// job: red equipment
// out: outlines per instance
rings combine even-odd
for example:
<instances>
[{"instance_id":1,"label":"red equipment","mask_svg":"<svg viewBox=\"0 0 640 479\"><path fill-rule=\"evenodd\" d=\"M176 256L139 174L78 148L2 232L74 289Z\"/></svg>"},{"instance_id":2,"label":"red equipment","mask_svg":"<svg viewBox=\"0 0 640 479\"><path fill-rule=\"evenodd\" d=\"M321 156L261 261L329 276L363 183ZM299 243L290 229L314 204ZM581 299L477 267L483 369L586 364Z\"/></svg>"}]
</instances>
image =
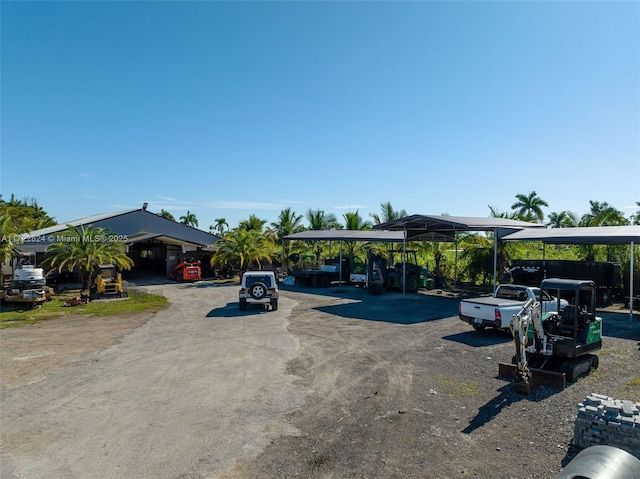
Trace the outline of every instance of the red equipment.
<instances>
[{"instance_id":1,"label":"red equipment","mask_svg":"<svg viewBox=\"0 0 640 479\"><path fill-rule=\"evenodd\" d=\"M173 280L180 281L196 281L201 279L201 274L200 261L196 259L192 258L183 258L177 265L173 267L173 271L171 276Z\"/></svg>"}]
</instances>

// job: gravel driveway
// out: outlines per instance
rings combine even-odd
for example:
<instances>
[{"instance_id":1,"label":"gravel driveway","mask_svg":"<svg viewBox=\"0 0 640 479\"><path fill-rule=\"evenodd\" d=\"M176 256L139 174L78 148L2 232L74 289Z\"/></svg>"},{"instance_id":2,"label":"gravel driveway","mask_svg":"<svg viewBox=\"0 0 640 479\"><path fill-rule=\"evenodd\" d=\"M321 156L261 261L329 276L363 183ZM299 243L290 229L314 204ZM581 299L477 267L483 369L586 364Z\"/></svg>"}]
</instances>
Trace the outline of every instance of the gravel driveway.
<instances>
[{"instance_id":1,"label":"gravel driveway","mask_svg":"<svg viewBox=\"0 0 640 479\"><path fill-rule=\"evenodd\" d=\"M279 311L271 312L256 306L238 312L237 287L203 283L146 285L145 289L166 295L172 306L149 317L45 321L36 325L2 330L1 411L1 478L246 478L315 477L552 478L576 453L570 449L577 403L593 392L640 402L637 380L640 369L640 323L622 312L605 312L605 338L599 370L560 392L539 388L531 396L518 396L509 382L497 377L497 363L510 360L514 347L508 335L497 331L476 332L457 318L457 299L441 294L371 296L358 288L309 289L282 287Z\"/></svg>"}]
</instances>

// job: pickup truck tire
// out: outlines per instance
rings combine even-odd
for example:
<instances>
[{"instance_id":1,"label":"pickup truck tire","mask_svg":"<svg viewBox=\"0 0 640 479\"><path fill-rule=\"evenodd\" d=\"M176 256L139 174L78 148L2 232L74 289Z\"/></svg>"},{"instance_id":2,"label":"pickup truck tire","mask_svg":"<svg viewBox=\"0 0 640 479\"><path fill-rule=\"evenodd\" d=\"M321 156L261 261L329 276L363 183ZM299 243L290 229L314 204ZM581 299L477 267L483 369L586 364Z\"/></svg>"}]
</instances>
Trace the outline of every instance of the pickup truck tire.
<instances>
[{"instance_id":1,"label":"pickup truck tire","mask_svg":"<svg viewBox=\"0 0 640 479\"><path fill-rule=\"evenodd\" d=\"M484 331L486 328L486 326L484 325L472 324L472 327L477 331Z\"/></svg>"}]
</instances>

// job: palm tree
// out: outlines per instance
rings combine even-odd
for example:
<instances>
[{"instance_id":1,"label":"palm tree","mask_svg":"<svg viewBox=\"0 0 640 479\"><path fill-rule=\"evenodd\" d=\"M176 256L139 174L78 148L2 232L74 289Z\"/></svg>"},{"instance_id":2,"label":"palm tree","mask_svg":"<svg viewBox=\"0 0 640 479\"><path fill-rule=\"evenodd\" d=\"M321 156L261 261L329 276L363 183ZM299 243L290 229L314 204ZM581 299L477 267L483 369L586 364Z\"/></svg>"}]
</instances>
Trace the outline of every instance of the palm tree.
<instances>
[{"instance_id":1,"label":"palm tree","mask_svg":"<svg viewBox=\"0 0 640 479\"><path fill-rule=\"evenodd\" d=\"M162 208L160 215L161 216L172 221L176 221L174 216L169 212L163 209Z\"/></svg>"},{"instance_id":2,"label":"palm tree","mask_svg":"<svg viewBox=\"0 0 640 479\"><path fill-rule=\"evenodd\" d=\"M31 198L27 198L23 200L16 200L14 195L11 195L11 200L8 202L0 199L0 220L10 216L12 224L15 233L27 233L31 231L55 225L56 221L46 213L46 212L38 203L36 199Z\"/></svg>"},{"instance_id":3,"label":"palm tree","mask_svg":"<svg viewBox=\"0 0 640 479\"><path fill-rule=\"evenodd\" d=\"M606 202L590 201L590 212L583 215L580 221L580 225L588 227L595 226L617 226L628 225L629 221L620 210L618 210Z\"/></svg>"},{"instance_id":4,"label":"palm tree","mask_svg":"<svg viewBox=\"0 0 640 479\"><path fill-rule=\"evenodd\" d=\"M618 210L606 202L590 201L590 212L582 216L580 222L580 226L588 227L609 226L615 226L628 225L629 221L620 210ZM608 261L613 254L614 254L616 247L611 245L604 247L601 245L579 245L578 249L584 256L586 261L595 261L599 251L604 250Z\"/></svg>"},{"instance_id":5,"label":"palm tree","mask_svg":"<svg viewBox=\"0 0 640 479\"><path fill-rule=\"evenodd\" d=\"M564 222L565 227L578 227L579 225L579 218L578 214L569 210L565 210L564 213L565 213Z\"/></svg>"},{"instance_id":6,"label":"palm tree","mask_svg":"<svg viewBox=\"0 0 640 479\"><path fill-rule=\"evenodd\" d=\"M632 225L640 225L640 209L630 216ZM639 208L640 206L640 201L639 201L635 203Z\"/></svg>"},{"instance_id":7,"label":"palm tree","mask_svg":"<svg viewBox=\"0 0 640 479\"><path fill-rule=\"evenodd\" d=\"M390 202L380 203L382 214L381 216L375 213L371 213L369 214L373 221L377 225L398 219L405 217L407 213L404 209L397 211L394 210Z\"/></svg>"},{"instance_id":8,"label":"palm tree","mask_svg":"<svg viewBox=\"0 0 640 479\"><path fill-rule=\"evenodd\" d=\"M291 241L285 242L283 238L288 235L304 230L304 227L301 225L302 215L297 215L290 207L281 211L277 222L272 222L270 226L275 233L275 240L282 245L282 264L284 271L288 271L289 261L289 257L292 253L294 245Z\"/></svg>"},{"instance_id":9,"label":"palm tree","mask_svg":"<svg viewBox=\"0 0 640 479\"><path fill-rule=\"evenodd\" d=\"M560 228L564 227L565 213L567 212L563 211L559 213L553 212L549 213L547 226L550 228Z\"/></svg>"},{"instance_id":10,"label":"palm tree","mask_svg":"<svg viewBox=\"0 0 640 479\"><path fill-rule=\"evenodd\" d=\"M496 218L515 219L517 218L517 213L515 212L501 212L498 208L491 205L487 205L490 211L490 217Z\"/></svg>"},{"instance_id":11,"label":"palm tree","mask_svg":"<svg viewBox=\"0 0 640 479\"><path fill-rule=\"evenodd\" d=\"M328 230L334 228L340 228L335 215L331 213L327 214L324 210L314 210L310 209L306 212L305 217L309 223L309 229L314 230Z\"/></svg>"},{"instance_id":12,"label":"palm tree","mask_svg":"<svg viewBox=\"0 0 640 479\"><path fill-rule=\"evenodd\" d=\"M359 210L356 210L356 212L348 212L342 215L345 221L345 229L350 230L370 230L372 225L371 226L371 222L363 220L363 219L359 214Z\"/></svg>"},{"instance_id":13,"label":"palm tree","mask_svg":"<svg viewBox=\"0 0 640 479\"><path fill-rule=\"evenodd\" d=\"M512 245L499 241L496 246L497 252L497 271L503 271L505 266L509 261L509 252L512 247ZM518 213L514 211L510 212L501 212L495 207L489 205L490 212L490 216L495 218L516 219L522 219ZM486 251L482 248L481 251L473 253L468 253L467 257L475 268L479 268L479 265L484 265ZM487 233L487 236L479 241L483 241L487 239L491 239L495 242L495 235L492 233ZM466 236L467 239L472 238L477 235ZM482 281L485 282L484 275ZM482 238L478 236L477 238Z\"/></svg>"},{"instance_id":14,"label":"palm tree","mask_svg":"<svg viewBox=\"0 0 640 479\"><path fill-rule=\"evenodd\" d=\"M218 248L211 258L211 267L224 266L230 263L236 263L242 271L246 271L248 268L253 267L261 268L261 261L272 262L273 254L273 244L268 238L258 231L238 228L229 232L220 240L216 244Z\"/></svg>"},{"instance_id":15,"label":"palm tree","mask_svg":"<svg viewBox=\"0 0 640 479\"><path fill-rule=\"evenodd\" d=\"M0 219L0 264L4 262L11 257L14 247L18 244L22 242L13 224L12 219L8 214Z\"/></svg>"},{"instance_id":16,"label":"palm tree","mask_svg":"<svg viewBox=\"0 0 640 479\"><path fill-rule=\"evenodd\" d=\"M517 201L510 207L516 211L519 218L525 221L531 221L542 222L544 218L544 215L542 211L542 207L548 207L548 203L537 196L536 191L531 191L528 195L518 194L516 196Z\"/></svg>"},{"instance_id":17,"label":"palm tree","mask_svg":"<svg viewBox=\"0 0 640 479\"><path fill-rule=\"evenodd\" d=\"M223 235L225 231L225 228L228 228L229 226L225 218L218 218L214 220L216 224L209 227L210 231L216 231L221 235Z\"/></svg>"},{"instance_id":18,"label":"palm tree","mask_svg":"<svg viewBox=\"0 0 640 479\"><path fill-rule=\"evenodd\" d=\"M193 227L197 227L198 225L198 221L195 214L191 213L188 209L185 215L180 217L180 222L183 224Z\"/></svg>"},{"instance_id":19,"label":"palm tree","mask_svg":"<svg viewBox=\"0 0 640 479\"><path fill-rule=\"evenodd\" d=\"M349 212L342 215L345 221L345 229L350 230L370 230L372 226L369 221L364 221L362 217L361 218L359 214L359 210L356 210L356 212ZM346 246L349 254L354 255L355 253L356 242L352 241L345 241Z\"/></svg>"},{"instance_id":20,"label":"palm tree","mask_svg":"<svg viewBox=\"0 0 640 479\"><path fill-rule=\"evenodd\" d=\"M489 284L493 274L493 239L476 234L461 235L459 243L463 250L460 256L461 261L466 264L465 271L471 281L475 284L479 278L481 284Z\"/></svg>"},{"instance_id":21,"label":"palm tree","mask_svg":"<svg viewBox=\"0 0 640 479\"><path fill-rule=\"evenodd\" d=\"M68 229L62 233L62 241L49 245L46 250L43 266L57 268L60 273L65 270L70 272L77 269L83 277L83 289L89 288L91 274L99 264L112 264L119 269L129 270L134 264L133 260L127 256L123 247L119 242L109 240L114 236L109 229L91 226L85 227L68 225Z\"/></svg>"},{"instance_id":22,"label":"palm tree","mask_svg":"<svg viewBox=\"0 0 640 479\"><path fill-rule=\"evenodd\" d=\"M309 229L314 230L321 230L340 229L341 227L338 222L336 216L332 213L327 213L323 210L316 210L308 209L305 216L309 224ZM314 241L312 242L307 242L307 246L312 249L315 256L316 263L316 267L318 267L319 261L325 246L326 246L326 242L322 241Z\"/></svg>"},{"instance_id":23,"label":"palm tree","mask_svg":"<svg viewBox=\"0 0 640 479\"><path fill-rule=\"evenodd\" d=\"M267 220L260 219L255 214L251 214L247 220L240 221L238 228L245 230L253 230L262 233L264 226L267 222Z\"/></svg>"},{"instance_id":24,"label":"palm tree","mask_svg":"<svg viewBox=\"0 0 640 479\"><path fill-rule=\"evenodd\" d=\"M578 226L579 222L577 214L568 210L566 210L559 213L553 212L548 215L548 221L547 226L551 228L561 228L574 227Z\"/></svg>"}]
</instances>

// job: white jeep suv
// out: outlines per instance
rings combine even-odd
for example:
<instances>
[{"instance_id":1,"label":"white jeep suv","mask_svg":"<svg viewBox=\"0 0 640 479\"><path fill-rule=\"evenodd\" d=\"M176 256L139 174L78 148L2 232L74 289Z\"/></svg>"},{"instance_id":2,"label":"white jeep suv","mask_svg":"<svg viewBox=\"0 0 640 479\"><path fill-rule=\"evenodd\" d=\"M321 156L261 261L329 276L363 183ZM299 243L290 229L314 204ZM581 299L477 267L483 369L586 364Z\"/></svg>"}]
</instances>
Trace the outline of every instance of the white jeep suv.
<instances>
[{"instance_id":1,"label":"white jeep suv","mask_svg":"<svg viewBox=\"0 0 640 479\"><path fill-rule=\"evenodd\" d=\"M242 275L241 286L239 293L239 309L244 312L248 303L255 303L259 304L270 305L273 311L278 310L278 301L279 295L277 281L274 272L270 271L247 271Z\"/></svg>"}]
</instances>

